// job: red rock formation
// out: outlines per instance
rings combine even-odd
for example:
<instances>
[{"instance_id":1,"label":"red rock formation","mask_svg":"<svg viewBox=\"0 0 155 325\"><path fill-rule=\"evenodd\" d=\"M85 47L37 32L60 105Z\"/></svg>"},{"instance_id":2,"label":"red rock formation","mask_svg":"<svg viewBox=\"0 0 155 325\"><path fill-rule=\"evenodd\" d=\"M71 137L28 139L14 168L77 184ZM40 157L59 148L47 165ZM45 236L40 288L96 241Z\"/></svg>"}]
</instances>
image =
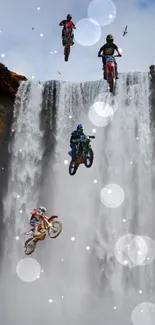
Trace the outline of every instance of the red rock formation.
<instances>
[{"instance_id":1,"label":"red rock formation","mask_svg":"<svg viewBox=\"0 0 155 325\"><path fill-rule=\"evenodd\" d=\"M11 123L12 116L13 112L13 104L15 97L17 91L21 81L26 81L27 79L25 76L17 74L17 73L9 71L7 67L1 63L0 64L0 139L5 136L5 130L7 130L7 125L8 127Z\"/></svg>"},{"instance_id":2,"label":"red rock formation","mask_svg":"<svg viewBox=\"0 0 155 325\"><path fill-rule=\"evenodd\" d=\"M155 65L152 65L149 67L151 76L152 77L154 78L155 76Z\"/></svg>"}]
</instances>

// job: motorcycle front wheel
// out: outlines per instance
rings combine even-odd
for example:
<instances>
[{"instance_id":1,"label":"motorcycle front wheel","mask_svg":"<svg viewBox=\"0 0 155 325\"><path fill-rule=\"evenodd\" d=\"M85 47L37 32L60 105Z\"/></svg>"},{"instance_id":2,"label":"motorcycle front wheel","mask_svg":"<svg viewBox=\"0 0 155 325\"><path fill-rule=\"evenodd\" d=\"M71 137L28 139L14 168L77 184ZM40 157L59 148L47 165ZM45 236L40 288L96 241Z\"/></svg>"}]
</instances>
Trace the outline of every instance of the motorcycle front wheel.
<instances>
[{"instance_id":1,"label":"motorcycle front wheel","mask_svg":"<svg viewBox=\"0 0 155 325\"><path fill-rule=\"evenodd\" d=\"M89 148L86 154L85 158L85 162L84 162L86 167L89 168L92 166L94 158L94 154L92 149L90 148Z\"/></svg>"},{"instance_id":2,"label":"motorcycle front wheel","mask_svg":"<svg viewBox=\"0 0 155 325\"><path fill-rule=\"evenodd\" d=\"M114 88L114 82L113 73L112 75L111 73L109 82L110 92L113 92Z\"/></svg>"},{"instance_id":3,"label":"motorcycle front wheel","mask_svg":"<svg viewBox=\"0 0 155 325\"><path fill-rule=\"evenodd\" d=\"M48 234L50 238L57 238L62 231L62 223L59 221L52 221L51 224L53 228L54 226L55 230L54 230L51 228L48 229ZM48 221L50 222L50 217Z\"/></svg>"}]
</instances>

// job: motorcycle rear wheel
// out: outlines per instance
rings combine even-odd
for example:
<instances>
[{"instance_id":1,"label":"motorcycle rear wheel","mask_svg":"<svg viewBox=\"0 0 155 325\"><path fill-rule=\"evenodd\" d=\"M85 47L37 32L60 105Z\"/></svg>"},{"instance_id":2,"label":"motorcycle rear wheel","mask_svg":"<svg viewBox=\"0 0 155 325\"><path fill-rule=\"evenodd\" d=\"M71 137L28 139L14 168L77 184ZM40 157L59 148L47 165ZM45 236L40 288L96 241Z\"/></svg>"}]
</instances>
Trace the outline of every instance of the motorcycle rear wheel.
<instances>
[{"instance_id":1,"label":"motorcycle rear wheel","mask_svg":"<svg viewBox=\"0 0 155 325\"><path fill-rule=\"evenodd\" d=\"M66 45L64 48L64 58L66 62L68 61L70 53L70 45Z\"/></svg>"},{"instance_id":2,"label":"motorcycle rear wheel","mask_svg":"<svg viewBox=\"0 0 155 325\"><path fill-rule=\"evenodd\" d=\"M69 174L72 176L76 174L78 167L75 163L71 161L69 165Z\"/></svg>"},{"instance_id":3,"label":"motorcycle rear wheel","mask_svg":"<svg viewBox=\"0 0 155 325\"><path fill-rule=\"evenodd\" d=\"M34 252L36 247L36 242L32 239L34 238L29 238L25 243L25 247L24 251L26 255L30 255Z\"/></svg>"}]
</instances>

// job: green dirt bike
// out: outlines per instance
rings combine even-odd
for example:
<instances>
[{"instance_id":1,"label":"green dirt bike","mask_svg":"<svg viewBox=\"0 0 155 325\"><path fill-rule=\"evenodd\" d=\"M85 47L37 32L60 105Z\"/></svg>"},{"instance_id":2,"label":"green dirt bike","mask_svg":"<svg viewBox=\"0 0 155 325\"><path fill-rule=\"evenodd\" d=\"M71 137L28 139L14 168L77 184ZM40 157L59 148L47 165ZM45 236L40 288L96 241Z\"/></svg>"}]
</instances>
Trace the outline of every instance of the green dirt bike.
<instances>
[{"instance_id":1,"label":"green dirt bike","mask_svg":"<svg viewBox=\"0 0 155 325\"><path fill-rule=\"evenodd\" d=\"M74 160L72 159L69 165L69 173L71 176L75 175L80 164L85 164L86 167L89 168L92 166L94 158L94 154L90 143L91 143L91 139L95 139L95 136L87 136L85 142L83 143L80 142L78 145L77 152L77 154Z\"/></svg>"}]
</instances>

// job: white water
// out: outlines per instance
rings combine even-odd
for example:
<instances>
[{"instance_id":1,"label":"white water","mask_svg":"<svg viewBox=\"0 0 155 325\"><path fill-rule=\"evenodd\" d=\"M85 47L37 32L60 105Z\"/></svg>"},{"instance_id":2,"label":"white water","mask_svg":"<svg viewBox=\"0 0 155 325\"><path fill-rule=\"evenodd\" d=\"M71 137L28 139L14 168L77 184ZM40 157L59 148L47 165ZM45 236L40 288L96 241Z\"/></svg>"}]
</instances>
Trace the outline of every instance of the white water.
<instances>
[{"instance_id":1,"label":"white water","mask_svg":"<svg viewBox=\"0 0 155 325\"><path fill-rule=\"evenodd\" d=\"M93 101L106 99L110 100L111 96L104 93L107 87L107 83L95 85L85 84L84 86L62 83L57 94L56 142L55 155L56 163L53 167L53 156L51 152L51 163L41 190L42 204L48 207L49 215L54 214L58 215L63 224L63 233L54 241L48 238L37 248L37 255L41 260L45 275L35 285L30 286L38 290L32 292L33 305L38 309L45 308L46 312L39 314L39 320L35 314L31 315L33 322L41 325L43 321L48 325L52 322L59 325L64 324L99 325L106 322L106 325L131 325L131 313L133 309L140 301L138 290L143 289L142 301L150 301L155 295L152 284L152 280L154 276L153 264L146 270L146 266L130 270L117 264L114 254L115 243L118 237L130 233L152 236L153 240L153 194L151 184L151 167L152 143L149 125L149 84L147 76L143 74L138 77L138 84L132 84L127 88L126 83L126 76L122 76L118 83L116 98L118 102L118 109L111 124L105 128L97 128L96 137L92 142L95 157L94 164L90 170L81 165L75 176L69 176L68 171L68 165L64 165L64 160L69 159L68 155L70 134L79 122L85 126L85 132L89 135L94 127L88 120L88 111ZM119 209L108 209L100 203L100 191L107 183L115 183L121 186L125 193L125 201ZM23 309L25 302L29 311L31 301L28 298L28 290L18 282L18 302ZM8 307L10 311L10 319L18 319L13 315L16 309L16 305ZM29 323L29 315L24 315L23 325ZM30 170L27 166L28 161L24 160L23 170ZM53 305L47 306L49 297L53 299ZM24 302L19 299L20 293L25 295ZM43 135L39 132L38 146ZM17 177L16 187L21 184ZM31 208L35 201L31 198L32 205L27 206ZM95 179L99 180L97 184L92 183ZM19 314L21 320L23 314L22 310ZM39 120L35 127L39 129ZM25 196L24 204L29 198ZM118 307L117 311L113 310L114 306ZM75 237L75 241L71 241L71 237ZM126 223L121 222L126 217ZM85 249L90 245L90 250ZM15 194L19 193L19 187ZM68 118L72 114L72 119ZM37 96L34 94L35 101Z\"/></svg>"},{"instance_id":2,"label":"white water","mask_svg":"<svg viewBox=\"0 0 155 325\"><path fill-rule=\"evenodd\" d=\"M8 192L4 202L5 221L7 224L9 234L14 240L14 253L16 252L17 248L15 237L20 234L21 235L29 226L29 212L38 204L39 187L37 186L40 179L42 159L44 150L42 141L43 137L43 133L40 129L40 118L42 99L42 93L43 87L39 84L28 82L23 82L20 87L17 94L14 109L14 122L12 126L12 133L13 137L12 142L10 145L11 160L10 165L10 174L8 188ZM19 258L18 253L15 259L16 263ZM14 224L14 229L12 229L12 224Z\"/></svg>"}]
</instances>

